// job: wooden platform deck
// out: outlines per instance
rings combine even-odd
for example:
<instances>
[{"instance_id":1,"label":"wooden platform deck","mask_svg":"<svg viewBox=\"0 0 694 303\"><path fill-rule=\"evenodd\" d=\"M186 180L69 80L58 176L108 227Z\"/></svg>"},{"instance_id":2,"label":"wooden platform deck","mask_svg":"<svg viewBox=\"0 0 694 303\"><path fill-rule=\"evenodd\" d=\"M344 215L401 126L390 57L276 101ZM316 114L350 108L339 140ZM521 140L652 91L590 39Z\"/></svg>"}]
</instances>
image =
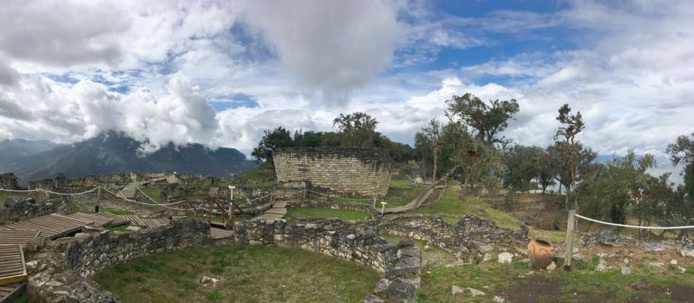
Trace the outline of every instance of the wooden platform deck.
<instances>
[{"instance_id":1,"label":"wooden platform deck","mask_svg":"<svg viewBox=\"0 0 694 303\"><path fill-rule=\"evenodd\" d=\"M0 226L0 230L35 230L40 232L39 236L51 239L53 239L64 236L79 230L85 225L85 222L80 220L56 214L50 214L48 215L34 218L24 221L22 221Z\"/></svg>"},{"instance_id":2,"label":"wooden platform deck","mask_svg":"<svg viewBox=\"0 0 694 303\"><path fill-rule=\"evenodd\" d=\"M19 283L14 283L0 286L0 303L8 303L12 302L20 295L26 290L27 282L21 282Z\"/></svg>"},{"instance_id":3,"label":"wooden platform deck","mask_svg":"<svg viewBox=\"0 0 694 303\"><path fill-rule=\"evenodd\" d=\"M104 212L100 212L98 213L94 213L94 215L96 215L112 219L112 220L108 226L117 226L126 225L131 223L131 220L118 215L113 214Z\"/></svg>"},{"instance_id":4,"label":"wooden platform deck","mask_svg":"<svg viewBox=\"0 0 694 303\"><path fill-rule=\"evenodd\" d=\"M39 236L41 231L35 230L0 230L0 245L25 245L31 240Z\"/></svg>"},{"instance_id":5,"label":"wooden platform deck","mask_svg":"<svg viewBox=\"0 0 694 303\"><path fill-rule=\"evenodd\" d=\"M91 225L95 227L101 227L105 226L110 225L114 218L107 217L102 215L98 213L83 213L79 212L66 216L78 220L85 222L85 225Z\"/></svg>"},{"instance_id":6,"label":"wooden platform deck","mask_svg":"<svg viewBox=\"0 0 694 303\"><path fill-rule=\"evenodd\" d=\"M0 285L6 285L25 281L27 278L27 274L23 252L23 247L20 245L0 245Z\"/></svg>"},{"instance_id":7,"label":"wooden platform deck","mask_svg":"<svg viewBox=\"0 0 694 303\"><path fill-rule=\"evenodd\" d=\"M135 225L143 227L154 228L170 224L170 220L167 218L142 218L137 215L120 215L124 218L130 220L132 225Z\"/></svg>"}]
</instances>

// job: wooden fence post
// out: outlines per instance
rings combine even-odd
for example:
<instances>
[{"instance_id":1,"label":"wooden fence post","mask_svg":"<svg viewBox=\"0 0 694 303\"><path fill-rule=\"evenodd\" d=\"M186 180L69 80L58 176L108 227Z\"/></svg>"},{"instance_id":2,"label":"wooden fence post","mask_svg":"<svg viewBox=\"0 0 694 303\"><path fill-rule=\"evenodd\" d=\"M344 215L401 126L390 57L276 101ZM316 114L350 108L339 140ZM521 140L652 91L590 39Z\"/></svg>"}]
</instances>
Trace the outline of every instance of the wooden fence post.
<instances>
[{"instance_id":1,"label":"wooden fence post","mask_svg":"<svg viewBox=\"0 0 694 303\"><path fill-rule=\"evenodd\" d=\"M564 271L571 271L571 265L573 250L573 245L575 229L575 209L570 209L569 212L567 222L567 231L565 249L565 259L563 267Z\"/></svg>"}]
</instances>

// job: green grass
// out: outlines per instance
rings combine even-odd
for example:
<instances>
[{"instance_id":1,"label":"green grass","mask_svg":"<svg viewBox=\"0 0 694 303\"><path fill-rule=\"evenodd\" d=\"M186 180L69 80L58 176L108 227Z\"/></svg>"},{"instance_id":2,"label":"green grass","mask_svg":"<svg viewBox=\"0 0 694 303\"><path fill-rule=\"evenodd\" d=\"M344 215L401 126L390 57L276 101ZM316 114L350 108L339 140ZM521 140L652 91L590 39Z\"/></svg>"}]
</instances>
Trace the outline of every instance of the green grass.
<instances>
[{"instance_id":1,"label":"green grass","mask_svg":"<svg viewBox=\"0 0 694 303\"><path fill-rule=\"evenodd\" d=\"M423 271L421 288L418 293L418 302L491 302L495 295L522 292L528 293L528 289L539 289L534 298L535 302L627 302L636 297L645 298L644 302L672 302L664 288L686 287L685 292L694 290L694 279L687 279L681 274L657 274L651 271L652 267L646 266L632 266L632 274L622 275L620 269L601 272L593 271L600 259L595 257L588 261L577 261L569 273L558 269L554 271L531 271L527 262L516 260L510 264L500 264L493 261L475 265L466 264L451 267L427 265ZM454 285L464 288L470 287L485 292L485 296L473 297L466 295L451 295L451 288Z\"/></svg>"},{"instance_id":2,"label":"green grass","mask_svg":"<svg viewBox=\"0 0 694 303\"><path fill-rule=\"evenodd\" d=\"M204 200L205 200L210 196L206 195L186 195L184 198L189 201Z\"/></svg>"},{"instance_id":3,"label":"green grass","mask_svg":"<svg viewBox=\"0 0 694 303\"><path fill-rule=\"evenodd\" d=\"M398 180L396 181L392 181L389 187L388 193L386 197L382 199L388 203L387 207L400 206L406 205L411 202L415 199L430 187L424 186L413 187L413 182L407 181Z\"/></svg>"},{"instance_id":4,"label":"green grass","mask_svg":"<svg viewBox=\"0 0 694 303\"><path fill-rule=\"evenodd\" d=\"M353 221L357 221L368 220L372 217L367 213L359 211L343 209L317 208L293 208L288 210L287 217L308 218L339 218L343 220Z\"/></svg>"},{"instance_id":5,"label":"green grass","mask_svg":"<svg viewBox=\"0 0 694 303\"><path fill-rule=\"evenodd\" d=\"M0 191L0 203L3 203L3 206L6 199L7 198L13 197L22 198L26 198L28 195L28 193L16 192L8 192Z\"/></svg>"},{"instance_id":6,"label":"green grass","mask_svg":"<svg viewBox=\"0 0 694 303\"><path fill-rule=\"evenodd\" d=\"M508 213L495 209L489 204L478 198L468 197L463 201L460 200L460 186L448 186L445 191L437 189L436 193L443 196L437 202L437 198L433 195L416 210L412 213L419 214L440 216L450 223L456 223L462 215L471 214L494 221L500 227L512 229L518 229L520 225L519 221ZM432 208L431 206L432 201L434 203Z\"/></svg>"},{"instance_id":7,"label":"green grass","mask_svg":"<svg viewBox=\"0 0 694 303\"><path fill-rule=\"evenodd\" d=\"M189 249L132 260L97 274L95 279L103 288L115 293L125 302L327 302L362 302L364 297L372 291L380 276L379 272L352 262L336 260L324 255L298 250L267 246L250 246L246 247L224 247ZM219 284L214 287L203 286L199 282L202 276L221 278Z\"/></svg>"},{"instance_id":8,"label":"green grass","mask_svg":"<svg viewBox=\"0 0 694 303\"><path fill-rule=\"evenodd\" d=\"M101 211L117 215L132 215L136 213L136 212L128 210L114 208L104 207L106 208L102 208Z\"/></svg>"},{"instance_id":9,"label":"green grass","mask_svg":"<svg viewBox=\"0 0 694 303\"><path fill-rule=\"evenodd\" d=\"M162 191L160 189L152 187L140 187L140 191L153 200L161 203L162 201L160 200Z\"/></svg>"}]
</instances>

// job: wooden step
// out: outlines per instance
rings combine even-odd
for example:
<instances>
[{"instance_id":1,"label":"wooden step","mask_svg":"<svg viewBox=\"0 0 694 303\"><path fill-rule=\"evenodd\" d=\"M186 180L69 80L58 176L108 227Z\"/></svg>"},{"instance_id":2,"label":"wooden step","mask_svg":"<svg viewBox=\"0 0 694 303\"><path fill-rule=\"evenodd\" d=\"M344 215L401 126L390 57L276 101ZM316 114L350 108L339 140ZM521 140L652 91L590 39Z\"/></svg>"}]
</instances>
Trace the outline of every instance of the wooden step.
<instances>
[{"instance_id":1,"label":"wooden step","mask_svg":"<svg viewBox=\"0 0 694 303\"><path fill-rule=\"evenodd\" d=\"M27 278L26 266L24 260L23 249L21 245L0 245L0 285L6 285L25 281Z\"/></svg>"}]
</instances>

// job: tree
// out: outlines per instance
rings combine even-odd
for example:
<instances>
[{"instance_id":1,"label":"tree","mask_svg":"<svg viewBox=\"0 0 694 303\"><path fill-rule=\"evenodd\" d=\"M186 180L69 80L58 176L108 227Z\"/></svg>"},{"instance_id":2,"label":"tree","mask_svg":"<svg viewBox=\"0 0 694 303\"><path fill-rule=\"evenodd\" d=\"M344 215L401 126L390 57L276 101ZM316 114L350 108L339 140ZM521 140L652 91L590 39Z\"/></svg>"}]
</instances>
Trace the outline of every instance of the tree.
<instances>
[{"instance_id":1,"label":"tree","mask_svg":"<svg viewBox=\"0 0 694 303\"><path fill-rule=\"evenodd\" d=\"M520 145L516 145L509 149L509 151L504 154L504 163L507 168L507 173L504 179L504 185L509 186L515 190L526 191L536 188L531 186L531 181L540 176L543 161L547 160L543 158L544 150L536 146L529 147Z\"/></svg>"},{"instance_id":2,"label":"tree","mask_svg":"<svg viewBox=\"0 0 694 303\"><path fill-rule=\"evenodd\" d=\"M383 138L380 133L376 132L376 126L378 123L374 118L362 112L356 112L347 115L341 114L333 120L333 126L338 128L341 131L334 136L327 137L326 144L333 146L355 147L370 148L382 148L384 144L382 140Z\"/></svg>"},{"instance_id":3,"label":"tree","mask_svg":"<svg viewBox=\"0 0 694 303\"><path fill-rule=\"evenodd\" d=\"M440 156L442 147L444 146L444 142L441 140L442 134L442 126L440 122L436 119L432 119L429 123L428 127L422 129L424 138L428 144L427 145L431 150L431 156L433 160L432 181L432 185L438 180L436 179L437 173L437 163Z\"/></svg>"},{"instance_id":4,"label":"tree","mask_svg":"<svg viewBox=\"0 0 694 303\"><path fill-rule=\"evenodd\" d=\"M484 102L477 97L469 93L467 93L462 96L455 96L451 99L446 101L447 115L451 120L460 122L474 130L474 136L479 140L488 145L496 143L506 144L510 141L496 136L508 126L508 120L512 118L519 110L519 106L515 99L508 101L493 100L488 104Z\"/></svg>"},{"instance_id":5,"label":"tree","mask_svg":"<svg viewBox=\"0 0 694 303\"><path fill-rule=\"evenodd\" d=\"M561 171L562 173L560 181L566 188L565 208L568 210L572 185L577 181L582 150L577 142L575 142L575 136L581 132L585 126L582 120L581 112L571 115L571 108L565 104L558 110L559 114L556 118L561 124L555 136L555 143L556 149L559 153L559 157L561 165ZM574 204L574 210L578 205L577 197L575 197ZM558 139L563 137L563 141Z\"/></svg>"},{"instance_id":6,"label":"tree","mask_svg":"<svg viewBox=\"0 0 694 303\"><path fill-rule=\"evenodd\" d=\"M674 144L669 144L666 151L670 156L672 163L676 165L683 164L684 166L682 173L684 177L684 184L678 189L676 198L668 209L668 216L680 225L688 225L694 223L694 138L694 133L692 133L690 138L686 136L679 136ZM688 234L688 230L680 230L678 238L682 238Z\"/></svg>"},{"instance_id":7,"label":"tree","mask_svg":"<svg viewBox=\"0 0 694 303\"><path fill-rule=\"evenodd\" d=\"M684 164L683 174L684 178L684 189L690 196L694 196L694 139L683 136L679 136L674 144L669 144L666 150L670 157L670 159L674 165ZM694 132L690 135L694 138Z\"/></svg>"},{"instance_id":8,"label":"tree","mask_svg":"<svg viewBox=\"0 0 694 303\"><path fill-rule=\"evenodd\" d=\"M325 133L321 132L309 131L303 132L303 130L299 130L294 133L293 142L294 140L294 146L299 147L316 147L321 146L325 135Z\"/></svg>"},{"instance_id":9,"label":"tree","mask_svg":"<svg viewBox=\"0 0 694 303\"><path fill-rule=\"evenodd\" d=\"M273 130L265 130L264 135L256 148L252 151L251 155L259 162L264 162L270 165L274 165L272 156L274 151L280 148L294 146L294 142L289 131L280 126Z\"/></svg>"},{"instance_id":10,"label":"tree","mask_svg":"<svg viewBox=\"0 0 694 303\"><path fill-rule=\"evenodd\" d=\"M461 171L461 175L463 183L462 197L471 193L478 194L476 184L480 184L488 190L493 192L501 187L500 177L505 173L501 153L491 146L485 143L472 135L464 124L450 120L443 128L443 137L446 144L445 149L449 150L450 154L449 158L453 167L459 167Z\"/></svg>"},{"instance_id":11,"label":"tree","mask_svg":"<svg viewBox=\"0 0 694 303\"><path fill-rule=\"evenodd\" d=\"M362 112L356 112L347 115L341 114L333 120L333 126L338 128L341 132L346 133L365 131L375 132L378 122L373 118L369 115Z\"/></svg>"},{"instance_id":12,"label":"tree","mask_svg":"<svg viewBox=\"0 0 694 303\"><path fill-rule=\"evenodd\" d=\"M541 152L538 156L536 163L537 167L537 176L538 182L542 189L542 195L546 192L547 187L555 184L554 179L558 175L559 171L559 167L554 159L550 153L551 147L548 147Z\"/></svg>"},{"instance_id":13,"label":"tree","mask_svg":"<svg viewBox=\"0 0 694 303\"><path fill-rule=\"evenodd\" d=\"M623 157L615 158L600 166L599 170L595 172L595 178L582 181L579 185L579 193L581 197L581 211L586 215L616 223L625 224L627 214L631 208L639 220L639 224L653 220L657 215L660 202L663 198L662 194L663 189L657 179L649 175L646 171L655 165L654 156L647 154L641 157L637 157L634 152L630 151Z\"/></svg>"}]
</instances>

